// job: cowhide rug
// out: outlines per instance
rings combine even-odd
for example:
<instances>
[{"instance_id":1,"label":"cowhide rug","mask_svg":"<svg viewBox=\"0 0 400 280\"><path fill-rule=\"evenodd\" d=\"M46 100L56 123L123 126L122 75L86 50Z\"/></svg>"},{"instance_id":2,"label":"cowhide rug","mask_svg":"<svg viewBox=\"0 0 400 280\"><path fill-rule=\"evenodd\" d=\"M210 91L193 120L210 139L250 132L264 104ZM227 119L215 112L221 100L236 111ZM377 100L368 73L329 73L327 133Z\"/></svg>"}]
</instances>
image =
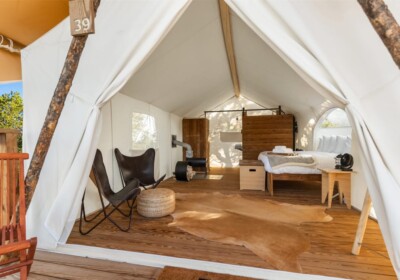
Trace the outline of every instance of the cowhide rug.
<instances>
[{"instance_id":1,"label":"cowhide rug","mask_svg":"<svg viewBox=\"0 0 400 280\"><path fill-rule=\"evenodd\" d=\"M168 226L175 226L191 234L208 240L244 246L263 259L277 269L282 270L300 272L301 268L297 259L300 254L309 248L309 240L301 233L299 225L308 222L329 222L333 218L325 213L325 207L321 206L294 205L285 203L281 203L265 199L253 197L243 197L239 195L226 195L219 193L176 193L176 211L172 214L174 221Z\"/></svg>"}]
</instances>

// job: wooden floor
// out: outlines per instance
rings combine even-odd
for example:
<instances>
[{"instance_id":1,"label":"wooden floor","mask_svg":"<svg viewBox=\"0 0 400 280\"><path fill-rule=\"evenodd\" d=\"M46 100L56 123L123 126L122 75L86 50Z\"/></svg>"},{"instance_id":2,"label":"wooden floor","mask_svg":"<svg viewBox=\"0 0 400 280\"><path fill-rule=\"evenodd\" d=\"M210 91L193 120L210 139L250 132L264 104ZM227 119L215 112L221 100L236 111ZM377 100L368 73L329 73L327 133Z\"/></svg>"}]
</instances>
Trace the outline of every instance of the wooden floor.
<instances>
[{"instance_id":1,"label":"wooden floor","mask_svg":"<svg viewBox=\"0 0 400 280\"><path fill-rule=\"evenodd\" d=\"M334 218L332 222L303 224L301 228L308 236L311 242L311 248L300 256L300 263L304 273L356 279L396 279L395 274L389 259L378 224L374 220L369 220L360 256L351 255L351 250L360 213L354 210L349 210L343 205L334 200L332 207L326 212ZM219 243L205 240L182 231L176 228L166 226L173 220L170 216L158 219L149 219L141 217L135 213L135 222L129 233L119 232L109 221L104 223L87 236L80 235L76 224L67 243L118 249L186 258L219 262L265 268L271 268L268 264L244 247ZM239 191L239 169L214 169L211 173L224 175L223 180L194 180L190 182L176 182L173 178L163 182L160 186L170 188L178 192L203 192L218 191L224 193L239 193L243 195L261 196L283 202L298 204L320 204L320 186L316 183L281 182L276 183L274 188L275 194L273 198L261 191Z\"/></svg>"},{"instance_id":2,"label":"wooden floor","mask_svg":"<svg viewBox=\"0 0 400 280\"><path fill-rule=\"evenodd\" d=\"M93 259L45 252L37 251L35 257L29 276L29 279L47 280L56 279L81 280L82 279L89 280L108 279L145 280L156 279L163 269L143 266Z\"/></svg>"}]
</instances>

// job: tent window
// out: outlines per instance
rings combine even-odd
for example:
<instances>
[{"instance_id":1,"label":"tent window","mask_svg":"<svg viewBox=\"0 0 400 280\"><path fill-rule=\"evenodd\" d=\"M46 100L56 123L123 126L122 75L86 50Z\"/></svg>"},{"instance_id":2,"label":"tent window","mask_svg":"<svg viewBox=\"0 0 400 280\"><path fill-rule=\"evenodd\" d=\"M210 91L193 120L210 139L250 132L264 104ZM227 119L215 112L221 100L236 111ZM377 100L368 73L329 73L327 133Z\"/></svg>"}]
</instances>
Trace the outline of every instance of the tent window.
<instances>
[{"instance_id":1,"label":"tent window","mask_svg":"<svg viewBox=\"0 0 400 280\"><path fill-rule=\"evenodd\" d=\"M132 113L132 150L146 150L149 148L158 148L158 144L156 124L154 117L146 114L138 113Z\"/></svg>"},{"instance_id":2,"label":"tent window","mask_svg":"<svg viewBox=\"0 0 400 280\"><path fill-rule=\"evenodd\" d=\"M339 108L333 108L324 113L317 123L314 130L314 150L326 152L333 152L337 153L350 152L351 145L352 129L349 120L345 111ZM337 147L341 147L340 149L336 149ZM346 149L343 149L345 145Z\"/></svg>"},{"instance_id":3,"label":"tent window","mask_svg":"<svg viewBox=\"0 0 400 280\"><path fill-rule=\"evenodd\" d=\"M323 119L321 124L321 128L333 128L350 127L350 124L345 111L341 109L337 108L330 111L329 111L327 116Z\"/></svg>"}]
</instances>

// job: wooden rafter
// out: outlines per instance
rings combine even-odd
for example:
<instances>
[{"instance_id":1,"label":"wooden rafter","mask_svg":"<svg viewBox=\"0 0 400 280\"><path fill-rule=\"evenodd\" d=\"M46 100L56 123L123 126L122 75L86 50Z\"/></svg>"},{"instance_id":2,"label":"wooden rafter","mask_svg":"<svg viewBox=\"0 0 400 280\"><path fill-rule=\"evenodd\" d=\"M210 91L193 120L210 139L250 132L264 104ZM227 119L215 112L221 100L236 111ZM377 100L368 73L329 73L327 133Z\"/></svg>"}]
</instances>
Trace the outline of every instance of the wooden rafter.
<instances>
[{"instance_id":1,"label":"wooden rafter","mask_svg":"<svg viewBox=\"0 0 400 280\"><path fill-rule=\"evenodd\" d=\"M231 17L229 8L224 0L219 0L219 8L223 34L225 43L225 47L228 59L230 70L235 96L238 97L240 96L240 88L237 69L234 49L233 44L231 28Z\"/></svg>"},{"instance_id":2,"label":"wooden rafter","mask_svg":"<svg viewBox=\"0 0 400 280\"><path fill-rule=\"evenodd\" d=\"M358 0L359 4L360 4L375 30L378 34L387 48L396 64L400 69L400 27L396 21L392 14L383 0Z\"/></svg>"}]
</instances>

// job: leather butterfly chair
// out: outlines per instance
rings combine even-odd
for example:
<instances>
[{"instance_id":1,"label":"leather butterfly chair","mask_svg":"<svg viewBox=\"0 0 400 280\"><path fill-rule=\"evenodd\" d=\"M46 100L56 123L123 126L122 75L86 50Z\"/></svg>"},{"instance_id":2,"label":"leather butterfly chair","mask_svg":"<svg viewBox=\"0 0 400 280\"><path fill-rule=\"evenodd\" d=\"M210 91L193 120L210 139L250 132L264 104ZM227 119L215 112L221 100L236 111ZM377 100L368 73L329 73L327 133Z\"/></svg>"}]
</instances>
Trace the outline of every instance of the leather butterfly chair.
<instances>
[{"instance_id":1,"label":"leather butterfly chair","mask_svg":"<svg viewBox=\"0 0 400 280\"><path fill-rule=\"evenodd\" d=\"M81 207L79 230L82 235L88 234L105 220L107 219L122 231L127 231L130 229L133 213L133 207L136 197L140 194L139 181L135 179L131 180L126 186L116 193L111 189L108 177L106 171L101 151L97 149L92 168L92 172L90 176L95 183L97 187L102 207L94 216L88 219L86 215L84 203L85 194L83 195ZM116 211L117 211L124 216L129 218L129 223L127 227L123 228L114 220L110 216ZM86 222L91 222L97 218L101 214L105 215L99 221L86 231L83 230L83 220ZM130 212L125 213L118 208L126 201ZM110 203L106 207L103 197ZM111 206L112 210L107 213L107 209Z\"/></svg>"},{"instance_id":2,"label":"leather butterfly chair","mask_svg":"<svg viewBox=\"0 0 400 280\"><path fill-rule=\"evenodd\" d=\"M117 147L114 151L119 168L122 179L127 186L132 180L137 179L139 180L141 186L146 189L149 188L156 188L159 183L165 178L166 174L157 180L154 179L154 172L155 150L152 148L148 149L145 153L139 156L132 157L123 155Z\"/></svg>"}]
</instances>

